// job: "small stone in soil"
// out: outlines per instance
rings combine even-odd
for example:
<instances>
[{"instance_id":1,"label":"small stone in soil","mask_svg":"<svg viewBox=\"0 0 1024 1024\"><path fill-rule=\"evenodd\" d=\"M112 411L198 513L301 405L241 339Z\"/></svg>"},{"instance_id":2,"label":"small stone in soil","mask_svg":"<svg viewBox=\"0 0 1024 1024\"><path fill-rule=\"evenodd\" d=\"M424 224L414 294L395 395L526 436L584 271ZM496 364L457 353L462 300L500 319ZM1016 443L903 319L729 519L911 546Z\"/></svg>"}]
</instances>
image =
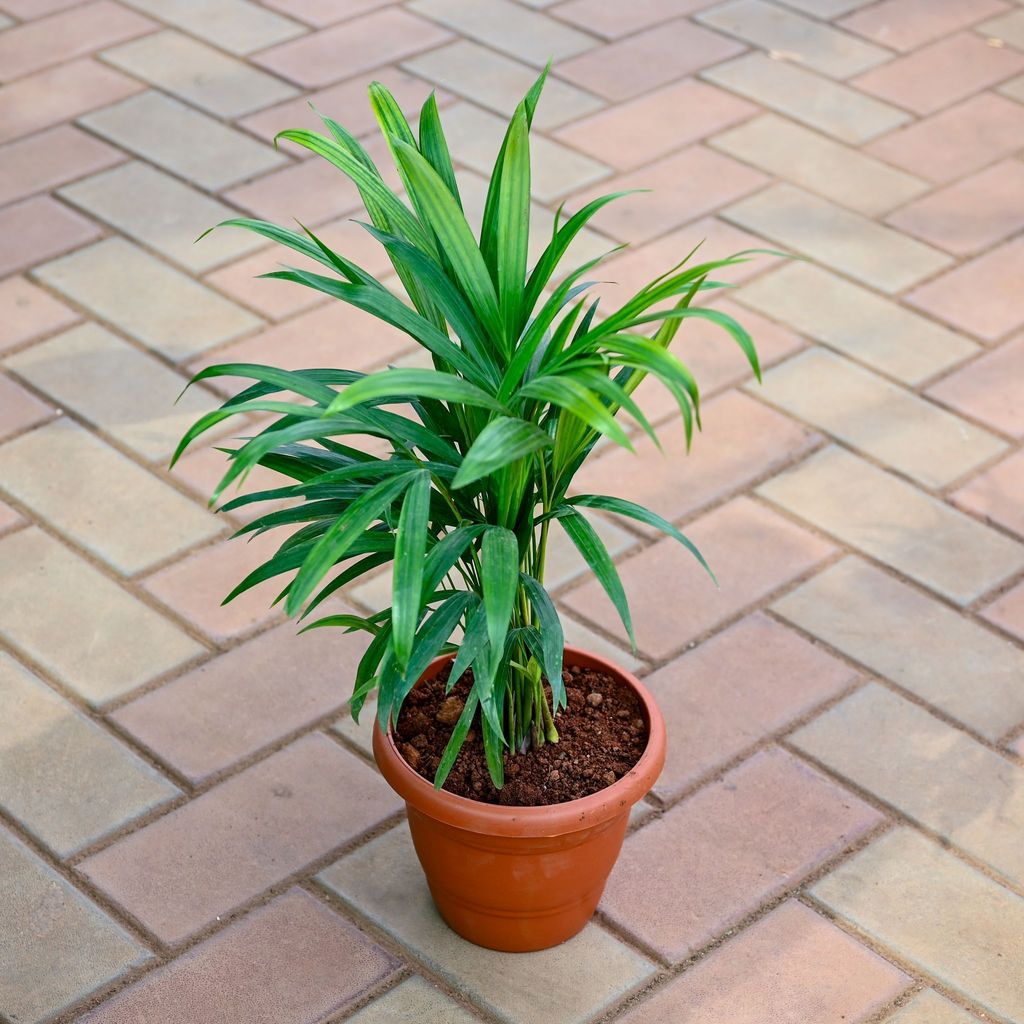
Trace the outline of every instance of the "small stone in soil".
<instances>
[{"instance_id":1,"label":"small stone in soil","mask_svg":"<svg viewBox=\"0 0 1024 1024\"><path fill-rule=\"evenodd\" d=\"M593 707L597 707L602 703L603 699L602 694L595 692L591 692L586 699L588 704Z\"/></svg>"},{"instance_id":2,"label":"small stone in soil","mask_svg":"<svg viewBox=\"0 0 1024 1024\"><path fill-rule=\"evenodd\" d=\"M609 786L615 783L617 780L615 773L613 771L609 770L602 776L602 780Z\"/></svg>"},{"instance_id":3,"label":"small stone in soil","mask_svg":"<svg viewBox=\"0 0 1024 1024\"><path fill-rule=\"evenodd\" d=\"M439 722L450 727L454 727L462 713L464 707L464 703L457 695L452 695L447 697L440 708L435 715L435 719Z\"/></svg>"}]
</instances>

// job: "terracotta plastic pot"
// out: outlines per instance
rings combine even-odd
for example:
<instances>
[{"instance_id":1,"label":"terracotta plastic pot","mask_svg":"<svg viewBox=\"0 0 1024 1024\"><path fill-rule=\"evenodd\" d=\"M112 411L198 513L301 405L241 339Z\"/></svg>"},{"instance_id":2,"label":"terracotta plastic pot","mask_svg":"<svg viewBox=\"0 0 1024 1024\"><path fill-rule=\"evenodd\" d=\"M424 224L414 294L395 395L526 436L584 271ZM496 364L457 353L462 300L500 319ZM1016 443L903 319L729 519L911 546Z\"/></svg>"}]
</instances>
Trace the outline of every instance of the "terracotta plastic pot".
<instances>
[{"instance_id":1,"label":"terracotta plastic pot","mask_svg":"<svg viewBox=\"0 0 1024 1024\"><path fill-rule=\"evenodd\" d=\"M649 733L647 748L634 768L611 786L582 799L542 807L506 807L476 801L437 790L406 763L389 734L374 728L373 749L380 771L406 803L411 834L435 903L444 920L461 936L481 946L511 952L533 951L557 945L579 932L593 914L621 847L631 807L649 791L663 768L666 743L664 721L650 693L634 676L599 656L574 648L566 648L565 663L606 672L635 690L642 703ZM433 678L450 659L446 657L433 661L423 678Z\"/></svg>"}]
</instances>

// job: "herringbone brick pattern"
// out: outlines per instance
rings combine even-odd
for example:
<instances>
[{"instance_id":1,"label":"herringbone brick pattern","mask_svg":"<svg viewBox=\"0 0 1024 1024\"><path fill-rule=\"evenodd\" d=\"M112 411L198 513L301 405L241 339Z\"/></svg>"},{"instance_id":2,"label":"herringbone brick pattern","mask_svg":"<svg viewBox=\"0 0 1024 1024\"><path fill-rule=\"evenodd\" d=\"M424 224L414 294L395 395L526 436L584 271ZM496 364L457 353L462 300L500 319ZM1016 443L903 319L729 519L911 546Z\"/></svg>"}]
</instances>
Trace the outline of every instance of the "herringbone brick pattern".
<instances>
[{"instance_id":1,"label":"herringbone brick pattern","mask_svg":"<svg viewBox=\"0 0 1024 1024\"><path fill-rule=\"evenodd\" d=\"M192 1024L448 1022L698 1024L1024 1022L1024 4L1005 0L0 0L0 618L0 1021ZM433 913L395 798L373 770L365 734L343 710L359 642L321 634L302 638L269 607L272 584L223 609L219 599L268 549L228 539L241 520L204 508L223 456L197 448L172 475L166 461L183 426L223 398L204 384L172 404L192 370L222 359L368 369L414 357L408 339L285 283L253 281L284 253L229 231L192 245L201 230L236 211L308 223L374 273L386 273L380 254L351 222L359 197L332 167L270 143L276 130L314 123L307 99L366 138L375 131L363 91L373 76L416 105L435 87L474 215L506 116L547 58L555 60L533 147L538 240L558 204L621 188L656 189L607 208L581 237L581 259L632 241L608 266L607 304L704 240L710 257L758 245L793 250L807 263L764 257L737 270L721 304L749 324L769 368L758 386L727 342L696 322L676 342L705 388L707 432L686 457L672 409L653 387L642 391L666 441L664 457L640 438L637 459L606 449L582 475L581 486L636 497L687 528L718 570L716 591L670 540L599 519L633 600L640 651L624 651L611 611L570 550L551 553L572 640L608 653L648 678L669 720L669 765L635 822L597 919L565 947L518 958L473 948L452 935ZM386 600L387 580L370 580L338 598L369 609Z\"/></svg>"}]
</instances>

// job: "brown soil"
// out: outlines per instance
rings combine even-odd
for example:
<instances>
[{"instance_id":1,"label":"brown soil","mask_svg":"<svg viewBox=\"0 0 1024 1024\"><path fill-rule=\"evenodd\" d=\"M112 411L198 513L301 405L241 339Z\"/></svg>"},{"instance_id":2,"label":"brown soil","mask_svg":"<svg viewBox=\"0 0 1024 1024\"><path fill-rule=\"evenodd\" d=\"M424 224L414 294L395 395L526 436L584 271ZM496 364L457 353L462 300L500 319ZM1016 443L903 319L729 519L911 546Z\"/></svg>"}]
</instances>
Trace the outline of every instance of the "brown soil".
<instances>
[{"instance_id":1,"label":"brown soil","mask_svg":"<svg viewBox=\"0 0 1024 1024\"><path fill-rule=\"evenodd\" d=\"M499 791L493 785L487 767L477 718L443 788L448 792L484 802L512 806L548 805L577 799L599 791L625 775L638 761L647 744L647 728L641 704L633 690L603 672L571 666L563 674L569 704L555 717L560 742L505 757L505 786ZM430 783L469 691L472 673L467 672L448 695L444 692L448 676L447 667L434 680L417 685L405 702L395 729L397 745L407 763Z\"/></svg>"}]
</instances>

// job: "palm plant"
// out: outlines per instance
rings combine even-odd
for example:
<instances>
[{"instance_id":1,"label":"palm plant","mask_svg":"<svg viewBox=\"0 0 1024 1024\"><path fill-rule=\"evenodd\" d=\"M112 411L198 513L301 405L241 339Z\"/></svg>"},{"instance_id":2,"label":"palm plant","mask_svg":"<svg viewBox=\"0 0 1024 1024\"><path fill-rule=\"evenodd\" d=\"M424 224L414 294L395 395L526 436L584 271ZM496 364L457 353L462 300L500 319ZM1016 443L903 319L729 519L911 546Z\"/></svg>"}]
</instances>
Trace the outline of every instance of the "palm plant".
<instances>
[{"instance_id":1,"label":"palm plant","mask_svg":"<svg viewBox=\"0 0 1024 1024\"><path fill-rule=\"evenodd\" d=\"M295 498L301 503L261 515L238 533L294 527L273 557L235 587L225 601L272 577L290 575L279 596L288 614L306 618L333 593L386 563L393 563L392 606L373 615L333 614L311 622L305 629L332 626L369 633L350 702L353 717L376 688L379 723L387 729L428 664L441 653L455 651L448 687L472 668L472 687L434 780L441 787L474 721L478 719L492 780L502 786L504 756L558 740L556 719L567 698L562 680L563 632L556 607L543 583L551 527L564 530L602 585L634 639L626 598L612 559L583 512L589 508L631 518L675 537L707 568L698 550L676 527L651 511L619 497L569 494L574 475L602 437L631 450L630 437L617 415L628 416L657 443L655 431L630 395L648 374L668 388L681 412L687 443L700 422L698 385L669 346L683 319L698 317L717 323L736 340L758 375L757 354L745 329L719 310L691 305L698 291L722 286L708 275L749 255L692 264L693 252L602 320L586 277L605 256L556 277L561 259L585 223L622 192L592 200L567 219L558 210L550 240L532 270L528 266L530 183L529 130L547 71L516 108L495 161L478 242L463 212L459 189L433 95L420 111L418 140L392 95L381 84L370 85L370 100L411 206L387 186L364 147L342 126L323 116L327 134L291 129L278 135L330 161L357 185L371 223L362 225L385 248L409 299L409 305L306 228L299 232L250 218L225 221L283 244L323 266L328 274L293 268L263 275L294 282L350 304L405 332L429 352L434 368L391 368L368 375L332 367L290 371L252 364L211 365L192 380L235 375L255 382L189 429L175 455L228 416L272 413L275 421L236 449L211 502L258 464L287 478L283 486L237 497L221 506L226 511L256 502ZM391 453L378 458L345 441L356 436L383 438Z\"/></svg>"}]
</instances>

